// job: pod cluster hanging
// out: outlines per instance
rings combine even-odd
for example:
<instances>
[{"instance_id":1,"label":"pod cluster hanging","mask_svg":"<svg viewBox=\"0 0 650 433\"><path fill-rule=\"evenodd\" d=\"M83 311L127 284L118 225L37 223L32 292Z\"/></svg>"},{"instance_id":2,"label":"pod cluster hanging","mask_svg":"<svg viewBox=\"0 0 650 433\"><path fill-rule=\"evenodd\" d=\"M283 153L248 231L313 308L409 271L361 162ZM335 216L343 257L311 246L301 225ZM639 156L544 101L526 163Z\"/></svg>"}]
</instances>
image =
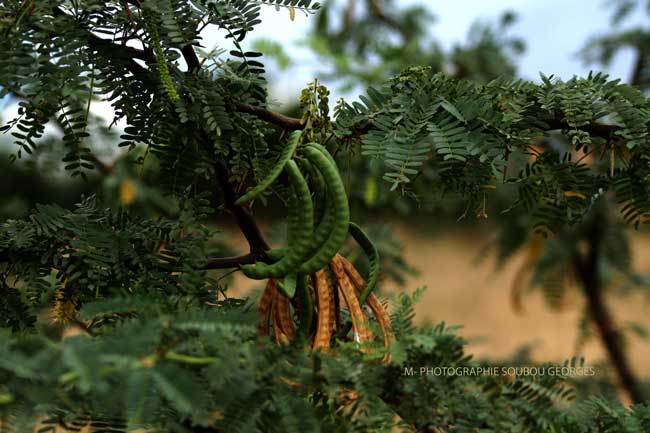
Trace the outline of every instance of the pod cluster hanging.
<instances>
[{"instance_id":1,"label":"pod cluster hanging","mask_svg":"<svg viewBox=\"0 0 650 433\"><path fill-rule=\"evenodd\" d=\"M265 261L241 266L242 272L251 279L269 279L259 305L262 318L260 335L272 334L278 344L285 344L300 332L309 341L314 350L328 351L332 341L337 335L343 339L352 328L354 341L365 347L374 340L363 305L366 301L382 332L385 347L392 341L388 314L373 292L379 278L379 256L376 248L360 227L350 221L349 207L344 185L334 159L322 145L314 142L301 144L301 131L292 132L276 163L266 177L237 200L237 204L243 205L252 201L273 184L284 171L289 185L287 247L267 251ZM338 253L349 233L369 257L370 271L367 283L351 263ZM341 312L346 308L352 323L341 324Z\"/></svg>"},{"instance_id":2,"label":"pod cluster hanging","mask_svg":"<svg viewBox=\"0 0 650 433\"><path fill-rule=\"evenodd\" d=\"M366 300L367 308L362 307L361 296L368 285L353 265L344 257L337 254L331 261L327 269L321 269L304 279L305 291L316 302L312 303L301 302L299 293L293 298L289 298L278 288L282 280L273 278L269 279L260 301L259 310L261 321L258 333L263 336L271 335L278 345L288 344L301 331L313 350L329 351L335 338L348 339L347 334L351 326L353 340L360 345L362 351L366 351L376 338L369 324L368 309L378 324L385 348L389 347L394 338L390 328L389 317L384 307L374 293L369 292ZM342 323L342 313L346 309L352 322L349 327ZM390 362L390 355L384 355L384 362ZM304 308L311 310L306 315Z\"/></svg>"}]
</instances>

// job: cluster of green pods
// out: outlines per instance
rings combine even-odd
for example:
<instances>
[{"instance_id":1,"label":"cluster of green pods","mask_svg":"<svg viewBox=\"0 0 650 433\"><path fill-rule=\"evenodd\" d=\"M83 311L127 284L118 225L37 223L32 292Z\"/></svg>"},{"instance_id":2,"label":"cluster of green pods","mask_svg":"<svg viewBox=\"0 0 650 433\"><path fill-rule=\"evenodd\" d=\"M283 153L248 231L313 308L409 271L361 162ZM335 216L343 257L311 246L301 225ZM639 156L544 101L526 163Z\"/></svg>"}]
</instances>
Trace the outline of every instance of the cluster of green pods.
<instances>
[{"instance_id":1,"label":"cluster of green pods","mask_svg":"<svg viewBox=\"0 0 650 433\"><path fill-rule=\"evenodd\" d=\"M301 131L295 131L290 134L284 147L271 171L256 185L239 198L236 203L243 205L251 202L271 186L285 171L289 184L287 247L267 251L268 264L260 262L240 266L246 277L259 280L272 278L284 280L278 284L278 289L290 298L294 297L297 288L305 277L327 267L342 247L349 233L359 244L368 256L370 264L370 273L366 287L360 298L362 303L375 287L379 276L379 256L376 248L360 227L350 221L349 204L343 181L333 157L321 144L313 142L301 144Z\"/></svg>"}]
</instances>

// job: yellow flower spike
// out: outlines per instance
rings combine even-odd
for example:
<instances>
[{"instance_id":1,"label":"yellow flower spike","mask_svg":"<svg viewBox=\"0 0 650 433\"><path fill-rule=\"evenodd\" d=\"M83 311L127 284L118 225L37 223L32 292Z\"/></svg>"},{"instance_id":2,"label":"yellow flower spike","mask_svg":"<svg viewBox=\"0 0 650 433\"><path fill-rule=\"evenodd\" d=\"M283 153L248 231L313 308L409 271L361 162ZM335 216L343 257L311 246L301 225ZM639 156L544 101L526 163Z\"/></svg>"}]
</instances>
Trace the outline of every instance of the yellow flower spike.
<instances>
[{"instance_id":1,"label":"yellow flower spike","mask_svg":"<svg viewBox=\"0 0 650 433\"><path fill-rule=\"evenodd\" d=\"M127 206L132 205L135 201L137 196L135 183L130 180L124 180L120 185L119 196L119 200L122 205Z\"/></svg>"}]
</instances>

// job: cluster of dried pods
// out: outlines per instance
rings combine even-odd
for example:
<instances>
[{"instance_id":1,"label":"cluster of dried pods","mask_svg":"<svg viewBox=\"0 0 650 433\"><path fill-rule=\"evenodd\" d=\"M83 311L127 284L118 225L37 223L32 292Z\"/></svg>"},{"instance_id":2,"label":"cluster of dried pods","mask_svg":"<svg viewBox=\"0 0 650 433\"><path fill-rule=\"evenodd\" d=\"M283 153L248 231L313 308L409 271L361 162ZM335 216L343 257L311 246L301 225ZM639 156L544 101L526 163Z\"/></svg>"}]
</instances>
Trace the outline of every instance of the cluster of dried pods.
<instances>
[{"instance_id":1,"label":"cluster of dried pods","mask_svg":"<svg viewBox=\"0 0 650 433\"><path fill-rule=\"evenodd\" d=\"M362 351L368 351L369 344L373 342L375 337L369 325L368 317L359 301L359 296L366 286L366 282L354 266L344 257L338 254L329 263L330 274L324 268L310 275L309 289L315 302L317 314L316 328L310 341L312 350L329 351L333 340L344 328L341 322L341 311L346 305L352 323L353 340L359 344ZM278 345L287 344L297 333L294 316L299 317L300 304L295 299L290 299L277 289L278 279L269 279L260 301L259 310L262 320L259 329L260 335L272 335ZM366 300L367 305L375 318L382 333L384 347L389 347L394 337L390 329L390 319L384 307L374 293L370 293ZM384 362L390 362L390 357L387 353L384 357Z\"/></svg>"}]
</instances>

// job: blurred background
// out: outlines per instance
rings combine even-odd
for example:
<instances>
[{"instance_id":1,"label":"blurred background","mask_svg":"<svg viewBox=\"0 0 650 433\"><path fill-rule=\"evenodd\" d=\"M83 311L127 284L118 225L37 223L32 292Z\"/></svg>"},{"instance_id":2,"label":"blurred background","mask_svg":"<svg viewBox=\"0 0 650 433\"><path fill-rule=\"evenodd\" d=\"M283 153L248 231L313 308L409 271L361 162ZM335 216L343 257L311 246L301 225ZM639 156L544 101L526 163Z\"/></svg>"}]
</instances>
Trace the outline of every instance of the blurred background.
<instances>
[{"instance_id":1,"label":"blurred background","mask_svg":"<svg viewBox=\"0 0 650 433\"><path fill-rule=\"evenodd\" d=\"M483 83L501 76L539 81L539 72L566 80L598 70L646 90L650 84L650 5L644 1L618 0L605 2L545 0L454 0L340 0L323 2L321 11L315 15L263 7L262 22L244 43L244 49L264 53L272 108L298 117L300 91L315 80L329 88L332 109L339 98L352 102L369 86L374 85L412 65L428 66L435 71ZM383 253L385 271L381 289L385 296L400 290L411 292L420 287L428 287L416 308L416 320L423 325L444 322L464 325L461 334L471 342L469 352L480 358L561 362L574 356L585 356L588 364L601 366L598 372L608 378L608 355L590 321L580 282L565 254L568 243L584 242L581 226L544 239L532 233L530 217L516 210L501 214L513 200L507 188L491 195L481 212L468 214L463 202L452 196L441 196L435 167L428 167L407 195L389 191L373 161L362 160L353 164L342 159L338 162L347 177L355 219L366 222ZM597 223L607 226L601 277L607 305L624 340L623 345L633 372L644 380L650 379L649 303L650 233L624 226L615 212L604 209ZM55 143L62 135L55 127L48 131L52 146L42 145L30 158L20 154L9 135L0 135L0 220L25 216L36 203L53 201L67 207L102 187L101 177L71 178L65 173ZM107 164L121 158L116 146L123 124L110 125L113 115L109 102L95 100L92 105L96 129L92 131L94 153ZM227 53L232 44L221 31L209 30L203 36L203 53ZM237 277L230 285L231 296L247 296L257 288L254 282ZM7 97L0 101L2 122L15 117L18 101ZM230 221L214 221L224 232L224 239L237 239L239 235ZM266 213L266 229L275 234L273 208ZM243 250L244 245L233 242L230 248ZM143 155L144 149L133 149L135 155Z\"/></svg>"}]
</instances>

